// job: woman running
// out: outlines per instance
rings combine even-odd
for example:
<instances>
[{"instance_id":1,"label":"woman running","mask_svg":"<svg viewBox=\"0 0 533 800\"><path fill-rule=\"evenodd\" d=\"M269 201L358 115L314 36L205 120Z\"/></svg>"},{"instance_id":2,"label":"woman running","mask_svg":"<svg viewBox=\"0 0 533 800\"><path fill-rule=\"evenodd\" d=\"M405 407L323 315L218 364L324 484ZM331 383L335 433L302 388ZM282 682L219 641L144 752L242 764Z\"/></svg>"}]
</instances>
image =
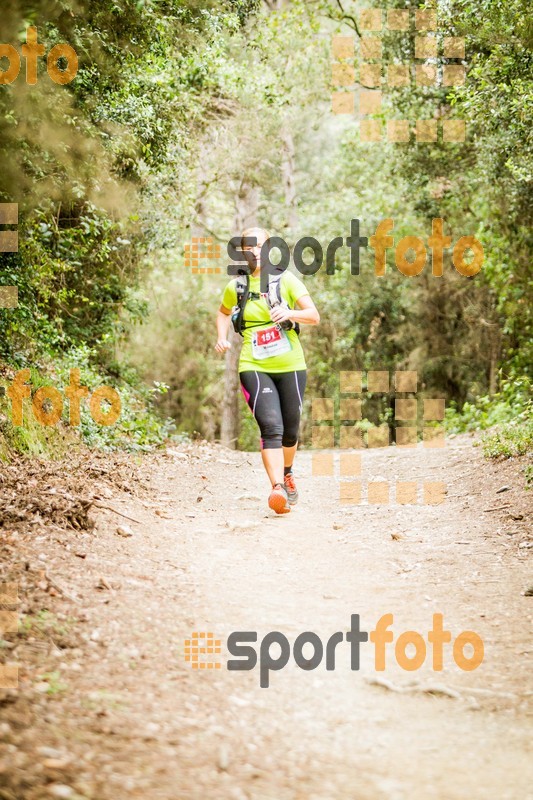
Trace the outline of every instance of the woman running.
<instances>
[{"instance_id":1,"label":"woman running","mask_svg":"<svg viewBox=\"0 0 533 800\"><path fill-rule=\"evenodd\" d=\"M227 337L232 318L236 320L244 339L239 362L239 373L243 394L260 428L262 461L272 485L267 505L278 514L286 513L299 500L292 469L298 440L299 425L306 380L306 363L297 332L301 323L315 325L320 321L319 314L304 284L292 273L285 271L279 276L269 277L269 294L260 294L261 249L269 237L268 231L254 227L243 231L241 245L249 266L249 277L233 279L225 288L217 317L218 340L215 347L217 352L223 353L231 347ZM244 237L253 237L257 241L254 246L244 245ZM239 320L239 295L242 308Z\"/></svg>"}]
</instances>

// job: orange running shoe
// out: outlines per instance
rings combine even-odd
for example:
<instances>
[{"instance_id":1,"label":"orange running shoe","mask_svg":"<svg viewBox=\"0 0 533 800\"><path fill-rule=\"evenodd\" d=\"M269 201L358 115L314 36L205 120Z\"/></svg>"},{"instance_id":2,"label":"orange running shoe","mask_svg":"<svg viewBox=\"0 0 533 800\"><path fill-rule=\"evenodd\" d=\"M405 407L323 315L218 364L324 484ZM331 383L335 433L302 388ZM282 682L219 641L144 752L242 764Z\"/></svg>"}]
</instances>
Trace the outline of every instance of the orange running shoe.
<instances>
[{"instance_id":1,"label":"orange running shoe","mask_svg":"<svg viewBox=\"0 0 533 800\"><path fill-rule=\"evenodd\" d=\"M288 500L288 495L285 488L282 484L278 483L272 487L272 490L268 500L268 506L278 514L283 514L291 511Z\"/></svg>"},{"instance_id":2,"label":"orange running shoe","mask_svg":"<svg viewBox=\"0 0 533 800\"><path fill-rule=\"evenodd\" d=\"M294 477L292 472L290 472L285 475L284 480L284 485L288 495L288 501L290 505L295 505L298 501L298 493L295 482Z\"/></svg>"}]
</instances>

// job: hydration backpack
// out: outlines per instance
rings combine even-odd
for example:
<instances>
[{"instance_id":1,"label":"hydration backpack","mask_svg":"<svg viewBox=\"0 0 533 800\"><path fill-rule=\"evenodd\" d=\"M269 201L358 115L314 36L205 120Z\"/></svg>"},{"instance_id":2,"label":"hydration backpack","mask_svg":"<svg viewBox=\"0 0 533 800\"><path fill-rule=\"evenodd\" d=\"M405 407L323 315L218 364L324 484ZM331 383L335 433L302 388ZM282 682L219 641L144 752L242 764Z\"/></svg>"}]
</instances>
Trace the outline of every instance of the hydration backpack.
<instances>
[{"instance_id":1,"label":"hydration backpack","mask_svg":"<svg viewBox=\"0 0 533 800\"><path fill-rule=\"evenodd\" d=\"M243 330L247 327L255 327L264 325L264 322L249 323L245 326L244 317L244 310L248 300L256 300L260 299L262 295L257 292L251 292L250 289L249 275L239 275L236 280L237 305L235 306L231 317L234 329L239 334L243 337ZM284 273L280 273L276 275L269 275L268 288L268 292L264 296L269 308L285 303L281 294L281 279ZM284 330L289 330L294 329L298 336L300 332L300 325L288 320L280 324Z\"/></svg>"}]
</instances>

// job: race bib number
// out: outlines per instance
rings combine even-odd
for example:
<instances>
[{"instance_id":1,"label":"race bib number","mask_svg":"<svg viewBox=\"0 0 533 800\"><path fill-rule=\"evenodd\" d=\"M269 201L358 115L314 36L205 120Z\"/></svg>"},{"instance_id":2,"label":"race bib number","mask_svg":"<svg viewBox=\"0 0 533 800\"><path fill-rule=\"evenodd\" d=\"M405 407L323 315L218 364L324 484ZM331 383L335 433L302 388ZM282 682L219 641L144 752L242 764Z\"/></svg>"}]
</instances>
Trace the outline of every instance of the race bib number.
<instances>
[{"instance_id":1,"label":"race bib number","mask_svg":"<svg viewBox=\"0 0 533 800\"><path fill-rule=\"evenodd\" d=\"M291 344L287 336L285 331L277 326L276 326L252 332L252 349L254 358L258 359L262 359L283 354L291 350Z\"/></svg>"}]
</instances>

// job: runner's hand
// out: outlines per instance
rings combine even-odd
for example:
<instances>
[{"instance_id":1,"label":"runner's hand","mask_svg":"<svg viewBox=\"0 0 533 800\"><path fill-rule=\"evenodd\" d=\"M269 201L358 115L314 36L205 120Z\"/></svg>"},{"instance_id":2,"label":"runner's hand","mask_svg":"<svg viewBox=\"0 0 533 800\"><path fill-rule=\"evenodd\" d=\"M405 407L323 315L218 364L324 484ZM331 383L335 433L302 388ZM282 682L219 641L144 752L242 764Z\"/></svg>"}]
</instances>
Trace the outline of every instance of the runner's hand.
<instances>
[{"instance_id":1,"label":"runner's hand","mask_svg":"<svg viewBox=\"0 0 533 800\"><path fill-rule=\"evenodd\" d=\"M280 305L277 305L270 309L270 315L272 320L276 323L281 323L291 319L292 309L287 308Z\"/></svg>"},{"instance_id":2,"label":"runner's hand","mask_svg":"<svg viewBox=\"0 0 533 800\"><path fill-rule=\"evenodd\" d=\"M231 343L226 339L219 339L216 344L215 346L215 350L220 353L223 353L229 349L231 349Z\"/></svg>"}]
</instances>

